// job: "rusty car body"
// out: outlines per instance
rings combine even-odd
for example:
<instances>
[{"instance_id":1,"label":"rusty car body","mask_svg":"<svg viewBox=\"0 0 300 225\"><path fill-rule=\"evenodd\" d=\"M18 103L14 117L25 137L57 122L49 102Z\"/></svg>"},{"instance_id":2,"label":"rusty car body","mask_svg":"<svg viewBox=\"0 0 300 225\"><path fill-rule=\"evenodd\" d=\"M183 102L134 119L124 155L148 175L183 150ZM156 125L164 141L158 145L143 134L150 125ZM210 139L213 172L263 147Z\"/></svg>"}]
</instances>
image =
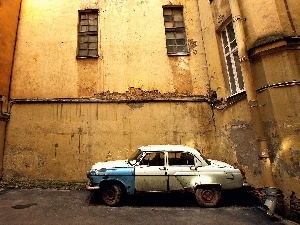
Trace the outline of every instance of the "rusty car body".
<instances>
[{"instance_id":1,"label":"rusty car body","mask_svg":"<svg viewBox=\"0 0 300 225\"><path fill-rule=\"evenodd\" d=\"M120 204L122 199L125 194L130 195L143 192L172 192L176 191L183 192L190 192L194 193L197 203L201 206L206 207L213 207L217 206L221 198L222 190L237 189L247 184L244 173L240 170L224 162L207 159L197 150L188 146L178 145L148 145L139 147L133 156L125 160L119 160L104 162L97 162L87 173L88 181L87 189L93 191L100 190L102 200L109 206L116 206Z\"/></svg>"}]
</instances>

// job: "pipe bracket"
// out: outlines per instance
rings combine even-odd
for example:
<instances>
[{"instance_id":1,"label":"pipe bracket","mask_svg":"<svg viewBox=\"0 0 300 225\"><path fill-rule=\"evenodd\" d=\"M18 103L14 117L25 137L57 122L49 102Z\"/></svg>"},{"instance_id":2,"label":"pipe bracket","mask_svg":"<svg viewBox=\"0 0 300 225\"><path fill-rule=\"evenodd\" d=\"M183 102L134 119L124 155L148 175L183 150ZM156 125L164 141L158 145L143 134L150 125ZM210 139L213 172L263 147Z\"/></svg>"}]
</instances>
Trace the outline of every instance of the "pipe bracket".
<instances>
[{"instance_id":1,"label":"pipe bracket","mask_svg":"<svg viewBox=\"0 0 300 225\"><path fill-rule=\"evenodd\" d=\"M241 56L239 59L240 63L241 62L249 61L249 57L247 56Z\"/></svg>"},{"instance_id":2,"label":"pipe bracket","mask_svg":"<svg viewBox=\"0 0 300 225\"><path fill-rule=\"evenodd\" d=\"M265 104L259 105L257 100L251 100L248 102L251 108L254 107L258 107L265 106Z\"/></svg>"},{"instance_id":3,"label":"pipe bracket","mask_svg":"<svg viewBox=\"0 0 300 225\"><path fill-rule=\"evenodd\" d=\"M234 22L241 21L246 21L246 18L242 18L241 15L236 15L238 16L233 17L232 21Z\"/></svg>"},{"instance_id":4,"label":"pipe bracket","mask_svg":"<svg viewBox=\"0 0 300 225\"><path fill-rule=\"evenodd\" d=\"M268 149L262 149L259 155L260 160L261 159L265 159L270 157L269 156Z\"/></svg>"}]
</instances>

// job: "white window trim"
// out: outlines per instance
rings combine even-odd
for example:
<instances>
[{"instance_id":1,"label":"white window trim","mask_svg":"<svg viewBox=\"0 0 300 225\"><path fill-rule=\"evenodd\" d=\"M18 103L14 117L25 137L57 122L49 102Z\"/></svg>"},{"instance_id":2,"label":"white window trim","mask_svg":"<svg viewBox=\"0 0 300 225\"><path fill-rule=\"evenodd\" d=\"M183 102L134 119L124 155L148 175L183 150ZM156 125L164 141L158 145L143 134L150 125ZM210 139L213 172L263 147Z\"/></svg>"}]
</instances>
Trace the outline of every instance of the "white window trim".
<instances>
[{"instance_id":1,"label":"white window trim","mask_svg":"<svg viewBox=\"0 0 300 225\"><path fill-rule=\"evenodd\" d=\"M226 66L227 73L229 86L230 86L231 95L234 95L242 92L245 91L245 87L243 84L243 87L240 87L239 80L238 71L235 58L234 59L234 54L236 54L238 53L238 49L237 45L232 48L231 44L234 42L236 42L236 38L230 41L228 29L228 25L229 26L231 22L227 24L227 25L221 32L222 50L223 48L224 59ZM229 62L227 62L227 56L230 56L230 62L232 66L233 80L234 78L235 87L232 87L232 84L229 69ZM223 31L225 31L227 43L229 43L225 46L223 39ZM225 47L228 47L229 49L227 53L225 51ZM243 78L241 71L241 77ZM242 82L244 83L243 79Z\"/></svg>"}]
</instances>

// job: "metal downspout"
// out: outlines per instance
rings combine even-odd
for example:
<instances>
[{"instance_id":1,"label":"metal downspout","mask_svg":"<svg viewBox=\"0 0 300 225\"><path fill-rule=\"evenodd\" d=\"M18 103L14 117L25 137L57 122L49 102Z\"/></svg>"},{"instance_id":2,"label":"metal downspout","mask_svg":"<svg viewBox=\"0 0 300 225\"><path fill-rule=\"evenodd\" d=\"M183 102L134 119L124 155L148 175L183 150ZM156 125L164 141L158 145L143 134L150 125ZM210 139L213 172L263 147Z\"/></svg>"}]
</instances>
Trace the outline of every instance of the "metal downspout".
<instances>
[{"instance_id":1,"label":"metal downspout","mask_svg":"<svg viewBox=\"0 0 300 225\"><path fill-rule=\"evenodd\" d=\"M240 57L241 68L244 80L246 90L247 98L249 106L253 124L256 135L259 142L259 146L260 150L259 157L265 189L267 197L264 204L267 208L268 215L272 216L276 206L277 196L277 192L274 179L272 172L272 166L270 160L267 141L265 133L262 119L257 99L257 94L254 85L252 73L246 45L244 28L243 23L245 20L242 18L238 0L229 0L230 8L231 10L234 27L238 49L239 59Z\"/></svg>"},{"instance_id":2,"label":"metal downspout","mask_svg":"<svg viewBox=\"0 0 300 225\"><path fill-rule=\"evenodd\" d=\"M1 153L0 160L0 179L2 179L3 175L3 170L4 170L3 166L4 162L4 156L6 141L7 128L7 124L10 118L10 112L11 108L10 101L11 88L12 76L14 66L15 54L17 41L18 35L18 31L19 27L21 10L22 6L22 1L24 0L20 0L18 14L18 19L15 33L15 37L13 53L12 66L11 66L9 82L8 96L4 96L2 97L3 103L2 101L2 106L0 109L0 114L4 115L7 117L4 130L4 134L3 149L0 150L0 155Z\"/></svg>"}]
</instances>

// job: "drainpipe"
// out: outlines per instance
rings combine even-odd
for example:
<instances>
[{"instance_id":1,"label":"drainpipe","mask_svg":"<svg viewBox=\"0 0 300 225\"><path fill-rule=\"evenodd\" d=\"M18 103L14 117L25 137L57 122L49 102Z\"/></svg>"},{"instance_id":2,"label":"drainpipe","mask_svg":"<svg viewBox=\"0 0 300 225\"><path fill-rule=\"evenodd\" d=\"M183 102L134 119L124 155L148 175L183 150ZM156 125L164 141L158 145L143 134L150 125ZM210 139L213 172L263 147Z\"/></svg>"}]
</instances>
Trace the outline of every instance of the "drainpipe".
<instances>
[{"instance_id":1,"label":"drainpipe","mask_svg":"<svg viewBox=\"0 0 300 225\"><path fill-rule=\"evenodd\" d=\"M242 17L239 5L239 0L229 0L233 21L237 44L241 67L242 72L244 80L248 103L250 108L250 111L254 128L259 144L259 157L266 194L266 199L264 205L267 209L267 214L273 217L273 213L276 206L277 196L277 192L274 179L272 172L272 168L269 155L267 139L264 130L263 123L257 99L257 95L256 91L254 87L253 76L251 71L251 67L249 59L246 45L244 28L243 23L245 21Z\"/></svg>"},{"instance_id":2,"label":"drainpipe","mask_svg":"<svg viewBox=\"0 0 300 225\"><path fill-rule=\"evenodd\" d=\"M22 0L19 1L18 17L17 26L16 25L15 36L14 47L13 52L12 65L10 69L10 78L8 86L9 86L8 90L7 96L5 95L0 96L0 106L0 114L2 118L5 122L4 129L4 137L2 141L3 141L3 145L1 149L0 150L0 179L2 179L3 175L3 165L5 146L5 142L7 131L7 124L10 118L10 106L11 108L10 101L11 83L12 79L12 75L14 63L15 56L16 46L17 41L19 24L20 20L20 16L22 4ZM0 6L1 4L1 0L0 1Z\"/></svg>"}]
</instances>

